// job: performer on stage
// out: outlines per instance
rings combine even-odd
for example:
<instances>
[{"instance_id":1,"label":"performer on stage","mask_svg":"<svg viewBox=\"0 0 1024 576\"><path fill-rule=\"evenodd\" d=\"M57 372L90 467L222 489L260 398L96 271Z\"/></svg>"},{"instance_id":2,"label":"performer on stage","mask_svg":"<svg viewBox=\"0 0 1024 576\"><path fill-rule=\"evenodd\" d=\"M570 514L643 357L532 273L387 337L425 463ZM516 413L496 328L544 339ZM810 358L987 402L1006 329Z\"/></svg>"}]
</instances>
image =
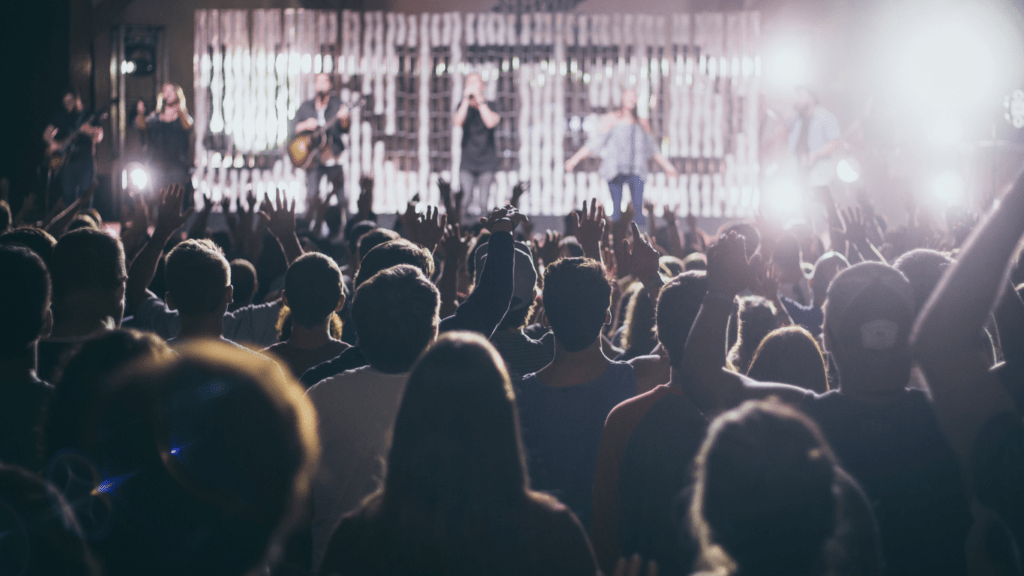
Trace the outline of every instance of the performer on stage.
<instances>
[{"instance_id":1,"label":"performer on stage","mask_svg":"<svg viewBox=\"0 0 1024 576\"><path fill-rule=\"evenodd\" d=\"M342 167L337 160L344 147L341 134L348 131L350 114L347 106L343 105L340 99L332 95L332 79L328 73L320 73L315 76L315 97L303 103L298 109L292 123L292 136L326 126L326 134L331 141L326 156L314 161L313 165L306 171L306 188L307 206L312 198L319 195L319 187L322 177L326 175L338 199L338 204L344 209L348 207L345 199Z\"/></svg>"},{"instance_id":2,"label":"performer on stage","mask_svg":"<svg viewBox=\"0 0 1024 576\"><path fill-rule=\"evenodd\" d=\"M624 184L628 184L631 190L636 222L640 226L645 225L643 206L643 190L648 171L648 160L653 158L671 178L677 175L677 171L660 153L657 145L650 133L649 123L637 115L637 94L631 88L622 93L622 108L609 112L603 119L599 133L594 140L583 147L565 163L566 172L571 172L580 161L596 151L603 156L599 172L608 181L613 203L612 219L616 221L619 217Z\"/></svg>"},{"instance_id":3,"label":"performer on stage","mask_svg":"<svg viewBox=\"0 0 1024 576\"><path fill-rule=\"evenodd\" d=\"M54 115L44 131L43 137L49 155L63 154L65 158L63 166L56 174L51 175L65 205L70 205L90 186L95 176L94 155L94 145L102 141L104 133L102 127L93 124L91 116L84 111L82 101L77 91L69 90L63 96L61 109ZM47 190L47 201L51 191Z\"/></svg>"},{"instance_id":4,"label":"performer on stage","mask_svg":"<svg viewBox=\"0 0 1024 576\"><path fill-rule=\"evenodd\" d=\"M168 82L162 88L157 98L156 109L147 116L145 105L141 100L137 103L136 127L144 132L145 144L149 159L149 168L153 191L158 191L171 184L179 184L191 190L190 173L193 167L191 148L193 131L193 121L188 111L185 96L180 86Z\"/></svg>"},{"instance_id":5,"label":"performer on stage","mask_svg":"<svg viewBox=\"0 0 1024 576\"><path fill-rule=\"evenodd\" d=\"M453 117L453 124L463 127L460 173L460 188L465 195L466 213L483 214L487 212L487 202L494 175L499 166L495 141L495 128L502 118L483 97L484 85L482 78L479 74L473 73L466 76L464 94Z\"/></svg>"},{"instance_id":6,"label":"performer on stage","mask_svg":"<svg viewBox=\"0 0 1024 576\"><path fill-rule=\"evenodd\" d=\"M833 155L839 148L841 135L837 119L831 112L820 106L816 96L809 87L801 87L797 89L796 113L789 121L789 138L790 150L794 155L801 173L805 177L808 187L828 186L836 176L836 160Z\"/></svg>"}]
</instances>

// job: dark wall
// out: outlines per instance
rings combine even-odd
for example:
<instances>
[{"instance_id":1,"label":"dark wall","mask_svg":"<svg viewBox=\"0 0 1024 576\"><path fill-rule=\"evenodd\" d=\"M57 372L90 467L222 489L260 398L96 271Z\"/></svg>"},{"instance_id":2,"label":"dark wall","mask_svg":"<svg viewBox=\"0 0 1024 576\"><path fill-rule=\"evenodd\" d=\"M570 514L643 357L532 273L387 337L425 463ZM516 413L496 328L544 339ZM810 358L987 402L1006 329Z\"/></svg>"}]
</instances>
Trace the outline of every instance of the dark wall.
<instances>
[{"instance_id":1,"label":"dark wall","mask_svg":"<svg viewBox=\"0 0 1024 576\"><path fill-rule=\"evenodd\" d=\"M0 4L0 76L3 80L3 87L0 91L0 175L11 180L12 200L16 209L23 194L35 190L37 183L36 171L42 160L43 148L41 137L45 125L60 104L61 93L69 84L69 46L70 4L68 0L4 0Z\"/></svg>"}]
</instances>

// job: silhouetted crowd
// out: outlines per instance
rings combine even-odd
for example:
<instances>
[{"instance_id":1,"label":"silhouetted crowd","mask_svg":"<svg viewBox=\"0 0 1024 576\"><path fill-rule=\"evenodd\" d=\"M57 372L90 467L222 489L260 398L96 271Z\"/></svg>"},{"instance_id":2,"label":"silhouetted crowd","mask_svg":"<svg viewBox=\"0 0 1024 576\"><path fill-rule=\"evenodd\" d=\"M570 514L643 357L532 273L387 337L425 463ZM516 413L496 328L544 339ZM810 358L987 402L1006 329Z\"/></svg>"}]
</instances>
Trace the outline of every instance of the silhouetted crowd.
<instances>
[{"instance_id":1,"label":"silhouetted crowd","mask_svg":"<svg viewBox=\"0 0 1024 576\"><path fill-rule=\"evenodd\" d=\"M517 207L526 187L516 186L507 204L474 223L461 217L461 195L440 182L443 207L411 204L390 229L377 224L371 179L363 178L356 214L316 196L304 215L282 194L217 202L201 195L192 209L181 186L123 198L120 222L104 222L85 197L46 216L0 201L0 569L2 575L575 575L912 575L1021 574L1024 539L1024 285L1024 176L979 219L951 217L943 226L911 204L905 224L884 219L863 196L856 207L837 206L826 188L814 191L827 228L776 225L761 218L730 222L710 236L669 207L610 219L595 199L565 217L565 233L535 229Z\"/></svg>"}]
</instances>

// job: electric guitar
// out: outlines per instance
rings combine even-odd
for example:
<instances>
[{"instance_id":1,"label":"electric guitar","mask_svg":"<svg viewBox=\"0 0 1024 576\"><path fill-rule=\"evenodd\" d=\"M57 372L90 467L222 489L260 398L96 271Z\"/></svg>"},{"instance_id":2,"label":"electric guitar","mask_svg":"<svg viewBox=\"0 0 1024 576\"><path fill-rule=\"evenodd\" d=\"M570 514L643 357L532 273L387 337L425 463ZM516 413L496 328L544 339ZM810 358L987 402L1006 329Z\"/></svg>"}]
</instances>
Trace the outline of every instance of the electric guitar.
<instances>
[{"instance_id":1,"label":"electric guitar","mask_svg":"<svg viewBox=\"0 0 1024 576\"><path fill-rule=\"evenodd\" d=\"M294 166L303 170L307 170L321 162L325 162L332 155L331 144L331 139L328 134L341 119L335 118L334 120L316 129L299 132L288 142L287 151L289 158ZM362 105L365 100L360 96L349 102L341 104L351 110Z\"/></svg>"},{"instance_id":2,"label":"electric guitar","mask_svg":"<svg viewBox=\"0 0 1024 576\"><path fill-rule=\"evenodd\" d=\"M92 126L96 121L103 122L108 118L109 114L105 112L98 112L93 114L78 127L67 136L60 140L56 140L48 148L46 156L46 164L48 168L52 173L56 173L63 169L69 157L73 155L76 150L76 139L84 130L86 126Z\"/></svg>"}]
</instances>

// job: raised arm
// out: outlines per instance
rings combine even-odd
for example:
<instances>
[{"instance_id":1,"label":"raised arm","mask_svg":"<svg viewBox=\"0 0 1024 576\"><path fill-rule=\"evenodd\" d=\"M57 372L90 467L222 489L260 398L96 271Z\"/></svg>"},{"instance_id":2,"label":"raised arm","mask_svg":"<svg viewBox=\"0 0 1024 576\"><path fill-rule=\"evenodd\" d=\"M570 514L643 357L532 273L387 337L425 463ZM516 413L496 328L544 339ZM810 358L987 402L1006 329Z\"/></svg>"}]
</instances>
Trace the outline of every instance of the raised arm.
<instances>
[{"instance_id":1,"label":"raised arm","mask_svg":"<svg viewBox=\"0 0 1024 576\"><path fill-rule=\"evenodd\" d=\"M125 315L131 315L146 296L147 289L153 278L164 247L175 231L182 227L195 210L190 208L182 212L182 207L186 193L185 188L177 184L173 184L161 191L156 225L152 236L130 265L125 292Z\"/></svg>"},{"instance_id":2,"label":"raised arm","mask_svg":"<svg viewBox=\"0 0 1024 576\"><path fill-rule=\"evenodd\" d=\"M576 238L580 243L586 257L602 262L602 255L601 244L605 231L605 216L603 206L599 206L598 200L594 197L588 206L587 201L583 202L582 211L578 213L574 211L571 216Z\"/></svg>"},{"instance_id":3,"label":"raised arm","mask_svg":"<svg viewBox=\"0 0 1024 576\"><path fill-rule=\"evenodd\" d=\"M525 216L520 214L509 206L495 210L485 222L485 227L491 232L486 260L480 273L480 279L473 291L457 309L454 315L444 319L440 325L440 331L461 330L469 330L478 332L489 338L506 314L512 297L514 273L514 245L512 233L516 225L526 220Z\"/></svg>"},{"instance_id":4,"label":"raised arm","mask_svg":"<svg viewBox=\"0 0 1024 576\"><path fill-rule=\"evenodd\" d=\"M688 393L696 404L707 414L712 415L734 407L745 400L775 395L785 401L796 402L805 395L802 391L794 387L781 385L752 385L745 379L725 370L727 350L727 328L735 297L740 291L755 285L760 256L756 254L749 263L746 258L744 239L731 231L728 236L724 235L708 249L707 292L686 341L681 369L687 376Z\"/></svg>"},{"instance_id":5,"label":"raised arm","mask_svg":"<svg viewBox=\"0 0 1024 576\"><path fill-rule=\"evenodd\" d=\"M996 201L983 223L974 230L957 260L944 275L919 316L913 331L911 343L915 358L925 373L939 418L954 447L965 463L970 464L975 440L985 422L998 413L1013 410L1012 399L994 374L990 372L975 350L975 342L1005 284L1008 263L1024 230L1024 176L1022 174L1002 199Z\"/></svg>"},{"instance_id":6,"label":"raised arm","mask_svg":"<svg viewBox=\"0 0 1024 576\"><path fill-rule=\"evenodd\" d=\"M643 285L647 290L650 301L656 303L661 289L665 282L660 273L660 254L652 245L649 238L641 234L636 223L631 221L632 235L632 240L623 239L623 249L621 253L627 267L631 272Z\"/></svg>"},{"instance_id":7,"label":"raised arm","mask_svg":"<svg viewBox=\"0 0 1024 576\"><path fill-rule=\"evenodd\" d=\"M260 212L260 217L265 221L268 228L281 245L289 265L304 253L296 234L295 203L294 198L289 205L282 191L278 190L276 194L276 203L266 202L266 209ZM257 240L262 241L262 233Z\"/></svg>"},{"instance_id":8,"label":"raised arm","mask_svg":"<svg viewBox=\"0 0 1024 576\"><path fill-rule=\"evenodd\" d=\"M47 232L56 237L60 236L78 213L89 203L98 185L98 180L93 180L89 187L84 191L82 195L64 210L52 218L45 228Z\"/></svg>"}]
</instances>

